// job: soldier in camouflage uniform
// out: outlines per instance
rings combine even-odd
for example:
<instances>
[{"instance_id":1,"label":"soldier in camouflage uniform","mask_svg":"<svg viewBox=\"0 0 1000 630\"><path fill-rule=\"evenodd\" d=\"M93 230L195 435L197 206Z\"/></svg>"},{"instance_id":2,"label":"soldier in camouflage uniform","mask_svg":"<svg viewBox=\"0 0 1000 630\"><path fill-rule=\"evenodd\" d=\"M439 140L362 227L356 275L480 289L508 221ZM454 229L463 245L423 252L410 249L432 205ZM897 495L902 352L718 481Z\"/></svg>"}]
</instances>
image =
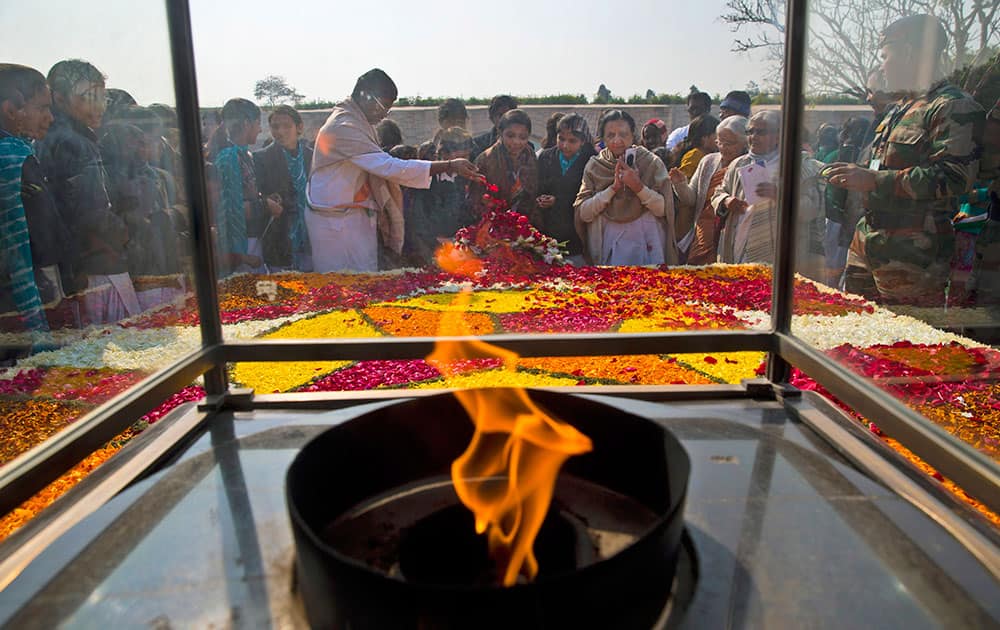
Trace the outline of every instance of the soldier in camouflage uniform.
<instances>
[{"instance_id":1,"label":"soldier in camouflage uniform","mask_svg":"<svg viewBox=\"0 0 1000 630\"><path fill-rule=\"evenodd\" d=\"M858 223L847 260L846 290L885 302L944 306L955 239L950 219L958 212L957 197L971 189L979 168L979 145L984 117L983 109L969 96L942 78L941 57L948 39L939 20L931 15L915 15L898 20L886 27L881 40L882 67L888 91L902 95L879 123L868 168L853 164L837 163L824 172L831 185L862 193L865 215Z\"/></svg>"},{"instance_id":2,"label":"soldier in camouflage uniform","mask_svg":"<svg viewBox=\"0 0 1000 630\"><path fill-rule=\"evenodd\" d=\"M977 240L975 258L972 274L972 285L976 292L977 303L996 309L1000 307L1000 99L989 112L983 137L983 150L979 182L989 183L990 201L990 217Z\"/></svg>"}]
</instances>

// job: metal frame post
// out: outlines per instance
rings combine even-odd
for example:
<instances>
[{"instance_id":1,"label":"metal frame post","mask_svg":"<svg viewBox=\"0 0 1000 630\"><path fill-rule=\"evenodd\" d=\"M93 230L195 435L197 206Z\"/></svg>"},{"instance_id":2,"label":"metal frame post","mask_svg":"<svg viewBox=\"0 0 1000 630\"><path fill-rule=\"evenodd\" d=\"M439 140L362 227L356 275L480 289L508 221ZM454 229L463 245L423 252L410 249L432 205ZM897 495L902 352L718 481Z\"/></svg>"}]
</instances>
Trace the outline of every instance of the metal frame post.
<instances>
[{"instance_id":1,"label":"metal frame post","mask_svg":"<svg viewBox=\"0 0 1000 630\"><path fill-rule=\"evenodd\" d=\"M194 262L193 273L197 295L203 346L209 348L223 343L216 279L215 257L211 230L212 220L207 191L202 146L200 110L198 100L190 13L188 0L165 0L167 14L176 104L186 187L191 205L192 235L194 242ZM227 378L222 357L218 354L218 363L204 375L206 393L210 396L222 395L227 389Z\"/></svg>"},{"instance_id":2,"label":"metal frame post","mask_svg":"<svg viewBox=\"0 0 1000 630\"><path fill-rule=\"evenodd\" d=\"M803 95L808 6L806 0L787 0L786 13L785 69L782 98L781 173L778 202L777 241L773 270L772 301L772 332L789 334L794 304L794 280L797 244L795 239L798 210L798 196L801 165L800 132L800 114L803 109ZM767 357L767 377L772 383L779 384L787 381L790 369L789 364L775 346Z\"/></svg>"}]
</instances>

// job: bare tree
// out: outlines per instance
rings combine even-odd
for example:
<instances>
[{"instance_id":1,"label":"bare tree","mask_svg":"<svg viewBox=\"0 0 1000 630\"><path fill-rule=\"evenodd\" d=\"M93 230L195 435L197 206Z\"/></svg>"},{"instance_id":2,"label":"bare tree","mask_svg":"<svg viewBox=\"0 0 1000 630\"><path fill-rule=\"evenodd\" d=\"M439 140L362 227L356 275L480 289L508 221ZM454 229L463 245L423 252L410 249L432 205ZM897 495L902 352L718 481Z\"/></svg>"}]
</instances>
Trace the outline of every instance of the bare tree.
<instances>
[{"instance_id":1,"label":"bare tree","mask_svg":"<svg viewBox=\"0 0 1000 630\"><path fill-rule=\"evenodd\" d=\"M959 67L986 61L1000 38L1000 5L994 0L812 0L809 5L807 79L810 92L822 94L836 93L863 96L867 75L878 63L878 38L885 26L902 16L920 13L934 14L940 18L949 36L948 62ZM729 12L719 17L738 35L734 40L733 51L762 54L773 63L773 70L767 78L773 83L780 83L785 31L784 0L727 0L726 6Z\"/></svg>"}]
</instances>

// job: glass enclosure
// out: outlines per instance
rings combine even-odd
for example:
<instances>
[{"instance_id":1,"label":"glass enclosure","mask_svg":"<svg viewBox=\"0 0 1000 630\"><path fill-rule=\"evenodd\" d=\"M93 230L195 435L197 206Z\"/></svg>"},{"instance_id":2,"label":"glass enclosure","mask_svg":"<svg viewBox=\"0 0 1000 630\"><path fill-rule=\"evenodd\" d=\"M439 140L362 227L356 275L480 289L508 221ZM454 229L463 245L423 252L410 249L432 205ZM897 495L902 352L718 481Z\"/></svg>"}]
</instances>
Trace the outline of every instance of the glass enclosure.
<instances>
[{"instance_id":1,"label":"glass enclosure","mask_svg":"<svg viewBox=\"0 0 1000 630\"><path fill-rule=\"evenodd\" d=\"M995 461L1000 461L998 328L995 220L997 153L1000 87L996 52L997 8L978 15L973 2L949 2L950 11L939 16L903 15L878 2L838 3L812 2L809 11L805 85L807 97L818 90L851 92L866 100L868 108L846 112L832 125L811 128L805 118L796 232L796 272L826 287L866 300L839 312L813 310L807 297L796 294L792 333ZM838 55L851 41L860 45L850 58ZM882 434L877 418L866 418L873 432Z\"/></svg>"},{"instance_id":2,"label":"glass enclosure","mask_svg":"<svg viewBox=\"0 0 1000 630\"><path fill-rule=\"evenodd\" d=\"M179 305L193 307L198 302L193 282L192 215L184 180L184 162L192 157L181 154L165 8L162 4L117 2L99 5L5 5L0 13L10 25L3 62L3 79L3 228L5 267L0 322L3 331L0 400L3 448L0 465L8 464L115 397L201 348L202 338L197 326L167 326L145 316ZM165 412L162 407L127 428L49 487L0 521L0 537L5 537L117 451ZM193 383L177 399L195 400L204 395L200 385Z\"/></svg>"},{"instance_id":3,"label":"glass enclosure","mask_svg":"<svg viewBox=\"0 0 1000 630\"><path fill-rule=\"evenodd\" d=\"M722 0L687 7L640 3L641 20L616 6L590 3L579 12L515 1L499 17L491 7L386 3L351 8L350 27L329 27L337 10L320 3L190 2L203 155L182 155L165 6L112 1L90 8L67 2L4 7L0 13L12 25L4 61L37 70L2 67L4 251L0 421L5 465L114 397L203 347L194 276L215 280L222 338L232 344L405 338L597 335L624 339L621 352L580 339L579 354L440 349L431 357L380 355L374 342L356 357L344 350L295 360L229 362L227 383L263 394L464 387L731 385L765 374L782 173L795 173L793 335L983 453L1000 458L997 321L996 183L998 123L998 99L997 12L965 0L934 5L941 18L897 21L919 3L810 1L803 109L783 110L784 4ZM0 522L3 538L171 409L205 394L198 379ZM682 352L660 353L633 335L661 333L742 333L722 351L679 342ZM791 169L779 159L783 116L800 123L801 160ZM210 220L215 269L195 263L196 217ZM208 206L191 199L184 180L190 159L203 165ZM803 389L823 389L809 375L793 369L789 382ZM860 418L878 433L878 418Z\"/></svg>"}]
</instances>

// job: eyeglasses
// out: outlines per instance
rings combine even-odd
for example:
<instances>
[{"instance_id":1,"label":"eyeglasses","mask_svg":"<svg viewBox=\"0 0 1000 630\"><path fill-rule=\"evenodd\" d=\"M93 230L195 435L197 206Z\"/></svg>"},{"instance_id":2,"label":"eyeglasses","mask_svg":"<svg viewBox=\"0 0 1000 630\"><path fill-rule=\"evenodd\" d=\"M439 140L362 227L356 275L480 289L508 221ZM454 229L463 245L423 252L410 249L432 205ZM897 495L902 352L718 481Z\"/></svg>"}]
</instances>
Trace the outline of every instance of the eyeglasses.
<instances>
[{"instance_id":1,"label":"eyeglasses","mask_svg":"<svg viewBox=\"0 0 1000 630\"><path fill-rule=\"evenodd\" d=\"M773 133L773 131L768 129L748 128L746 130L746 135L749 137L756 135L769 135Z\"/></svg>"},{"instance_id":2,"label":"eyeglasses","mask_svg":"<svg viewBox=\"0 0 1000 630\"><path fill-rule=\"evenodd\" d=\"M370 96L381 109L382 110L381 114L383 117L388 116L389 112L390 112L391 108L386 106L376 95L372 94Z\"/></svg>"}]
</instances>

